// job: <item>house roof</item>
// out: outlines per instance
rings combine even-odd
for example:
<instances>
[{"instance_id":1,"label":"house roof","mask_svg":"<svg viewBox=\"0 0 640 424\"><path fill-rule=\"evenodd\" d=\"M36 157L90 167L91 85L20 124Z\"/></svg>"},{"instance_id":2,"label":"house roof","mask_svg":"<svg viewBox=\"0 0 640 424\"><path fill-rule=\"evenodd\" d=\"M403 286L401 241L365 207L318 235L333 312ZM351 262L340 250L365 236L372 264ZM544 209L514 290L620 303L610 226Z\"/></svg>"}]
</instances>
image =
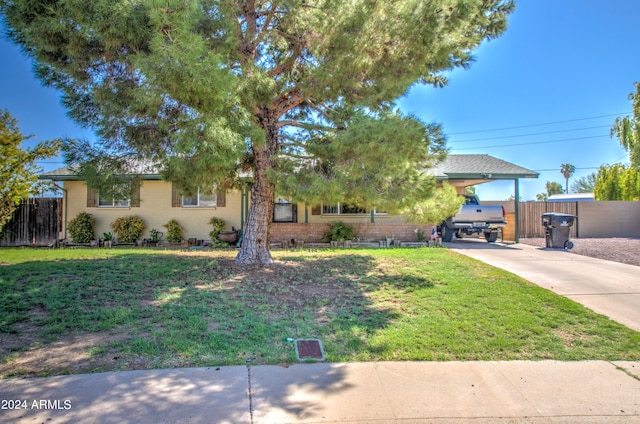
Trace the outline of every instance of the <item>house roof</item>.
<instances>
[{"instance_id":1,"label":"house roof","mask_svg":"<svg viewBox=\"0 0 640 424\"><path fill-rule=\"evenodd\" d=\"M69 180L78 180L77 176L70 167L62 167L39 175L38 178L41 180L66 181Z\"/></svg>"},{"instance_id":2,"label":"house roof","mask_svg":"<svg viewBox=\"0 0 640 424\"><path fill-rule=\"evenodd\" d=\"M161 179L158 167L150 162L146 161L131 161L131 169L133 174L141 175L144 180L157 180ZM72 181L80 179L72 167L63 167L39 175L39 179L43 180L64 181Z\"/></svg>"},{"instance_id":3,"label":"house roof","mask_svg":"<svg viewBox=\"0 0 640 424\"><path fill-rule=\"evenodd\" d=\"M485 154L449 154L443 162L441 162L429 171L438 179L443 180L463 179L468 180L494 180L524 178L538 178L539 173L492 156Z\"/></svg>"},{"instance_id":4,"label":"house roof","mask_svg":"<svg viewBox=\"0 0 640 424\"><path fill-rule=\"evenodd\" d=\"M492 180L524 178L537 178L539 173L486 154L449 154L446 159L428 171L439 180L481 180L485 182ZM40 179L59 181L67 181L79 179L71 167L64 167L39 175ZM142 175L143 179L152 180L157 180L161 178L157 167L149 163L137 163L135 172Z\"/></svg>"}]
</instances>

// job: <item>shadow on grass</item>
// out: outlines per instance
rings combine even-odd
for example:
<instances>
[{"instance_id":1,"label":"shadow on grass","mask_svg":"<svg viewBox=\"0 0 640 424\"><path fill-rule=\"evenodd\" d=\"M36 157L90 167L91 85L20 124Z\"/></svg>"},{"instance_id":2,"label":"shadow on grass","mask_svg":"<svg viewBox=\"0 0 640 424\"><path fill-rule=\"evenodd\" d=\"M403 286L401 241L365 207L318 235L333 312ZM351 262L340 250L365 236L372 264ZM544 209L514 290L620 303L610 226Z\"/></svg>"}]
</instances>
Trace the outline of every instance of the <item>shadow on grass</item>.
<instances>
[{"instance_id":1,"label":"shadow on grass","mask_svg":"<svg viewBox=\"0 0 640 424\"><path fill-rule=\"evenodd\" d=\"M347 254L285 254L275 265L268 267L238 267L233 263L232 253L188 254L177 252L114 253L105 258L34 261L2 266L0 285L0 331L3 341L0 351L0 375L29 376L113 370L244 364L275 364L297 362L293 346L285 338L322 338L328 360L367 350L367 337L399 317L393 307L373 302L369 294L384 285L407 291L429 287L433 284L423 277L380 267L374 258L364 252L353 251ZM47 349L54 350L57 361L48 359Z\"/></svg>"}]
</instances>

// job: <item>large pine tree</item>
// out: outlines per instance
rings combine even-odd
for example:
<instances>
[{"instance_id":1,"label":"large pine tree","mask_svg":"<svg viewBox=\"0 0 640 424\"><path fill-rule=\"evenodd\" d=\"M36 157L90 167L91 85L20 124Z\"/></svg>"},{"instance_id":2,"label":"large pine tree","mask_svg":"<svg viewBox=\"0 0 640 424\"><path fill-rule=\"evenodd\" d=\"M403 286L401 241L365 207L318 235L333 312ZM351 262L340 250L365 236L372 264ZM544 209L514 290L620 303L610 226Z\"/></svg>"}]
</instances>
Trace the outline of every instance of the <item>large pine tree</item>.
<instances>
[{"instance_id":1,"label":"large pine tree","mask_svg":"<svg viewBox=\"0 0 640 424\"><path fill-rule=\"evenodd\" d=\"M483 40L500 35L506 29L506 17L514 8L510 0L284 0L280 1L236 0L0 0L10 37L35 59L37 75L47 84L61 89L72 118L98 132L103 154L113 158L152 158L163 166L166 178L188 189L238 184L241 175L252 175L251 202L243 244L236 261L240 263L271 263L267 237L276 192L304 202L334 202L346 199L361 206L397 211L433 195L435 182L423 172L444 155L444 139L439 125L422 123L418 119L400 114L393 102L415 84L445 85L443 71L470 65L472 52ZM73 160L87 159L86 155L71 155Z\"/></svg>"}]
</instances>

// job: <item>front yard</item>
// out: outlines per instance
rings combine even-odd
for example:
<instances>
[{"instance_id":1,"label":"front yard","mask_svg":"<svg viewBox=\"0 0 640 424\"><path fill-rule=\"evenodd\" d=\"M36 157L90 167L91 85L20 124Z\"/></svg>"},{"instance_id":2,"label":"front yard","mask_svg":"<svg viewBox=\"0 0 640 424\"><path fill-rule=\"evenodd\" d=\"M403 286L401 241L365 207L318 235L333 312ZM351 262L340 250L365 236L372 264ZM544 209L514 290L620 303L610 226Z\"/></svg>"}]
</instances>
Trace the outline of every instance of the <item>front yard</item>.
<instances>
[{"instance_id":1,"label":"front yard","mask_svg":"<svg viewBox=\"0 0 640 424\"><path fill-rule=\"evenodd\" d=\"M442 248L362 250L274 251L278 264L268 268L234 266L235 251L187 252L137 249L133 250L73 249L58 250L0 249L0 373L1 377L38 376L99 371L238 364L286 364L296 362L294 347L286 338L321 338L328 361L426 360L505 360L528 359L586 360L640 360L640 334L594 313L584 307L505 272Z\"/></svg>"}]
</instances>

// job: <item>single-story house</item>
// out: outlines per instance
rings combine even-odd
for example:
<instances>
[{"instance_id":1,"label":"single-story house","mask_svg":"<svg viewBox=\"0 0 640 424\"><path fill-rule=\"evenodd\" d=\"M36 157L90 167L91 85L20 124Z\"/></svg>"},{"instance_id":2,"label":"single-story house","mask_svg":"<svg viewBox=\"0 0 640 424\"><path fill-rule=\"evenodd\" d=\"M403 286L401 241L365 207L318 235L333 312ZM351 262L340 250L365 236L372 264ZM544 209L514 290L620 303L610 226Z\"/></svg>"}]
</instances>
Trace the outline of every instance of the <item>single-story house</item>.
<instances>
[{"instance_id":1,"label":"single-story house","mask_svg":"<svg viewBox=\"0 0 640 424\"><path fill-rule=\"evenodd\" d=\"M197 194L185 197L174 188L171 182L165 181L150 168L142 177L142 185L126 200L118 200L106 193L98 193L91 189L68 168L61 168L40 175L40 179L63 183L64 201L64 228L60 238L66 238L66 223L81 212L88 212L97 220L94 234L98 236L111 230L108 225L120 216L136 215L142 218L146 225L144 237L153 229L165 232L163 225L175 218L184 229L184 238L209 239L210 226L208 221L214 216L226 220L226 230L242 228L246 219L250 198L249 190L239 191L235 190L225 191L221 190L212 195ZM399 240L413 241L417 239L417 228L429 234L432 227L407 223L403 217L340 204L332 205L307 205L303 203L291 203L287 199L277 198L275 205L270 235L270 241L288 241L292 239L319 241L332 222L339 220L355 226L361 239L379 239L391 236ZM517 182L519 178L537 178L538 173L488 155L449 155L447 159L431 170L439 181L446 181L455 186L460 193L464 192L465 187L500 179L511 179Z\"/></svg>"}]
</instances>

